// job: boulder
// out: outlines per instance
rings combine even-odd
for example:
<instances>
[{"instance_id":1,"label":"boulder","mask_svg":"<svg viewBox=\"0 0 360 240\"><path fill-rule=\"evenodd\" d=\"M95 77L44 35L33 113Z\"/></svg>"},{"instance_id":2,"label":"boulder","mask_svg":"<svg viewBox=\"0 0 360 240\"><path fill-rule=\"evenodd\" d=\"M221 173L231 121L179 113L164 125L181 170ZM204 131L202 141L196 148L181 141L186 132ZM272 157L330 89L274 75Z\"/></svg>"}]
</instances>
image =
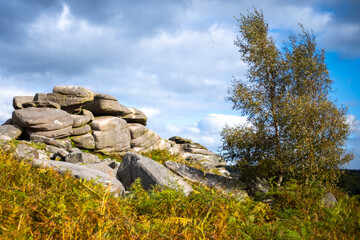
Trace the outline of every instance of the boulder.
<instances>
[{"instance_id":1,"label":"boulder","mask_svg":"<svg viewBox=\"0 0 360 240\"><path fill-rule=\"evenodd\" d=\"M76 135L82 135L90 132L91 130L91 129L90 125L83 125L85 126L74 128L72 130L72 135L78 136Z\"/></svg>"},{"instance_id":2,"label":"boulder","mask_svg":"<svg viewBox=\"0 0 360 240\"><path fill-rule=\"evenodd\" d=\"M107 116L105 117L100 117L96 118L91 124L93 131L93 135L94 137L96 150L107 153L112 152L118 152L130 149L130 140L131 142L130 132L128 128L125 120L115 117Z\"/></svg>"},{"instance_id":3,"label":"boulder","mask_svg":"<svg viewBox=\"0 0 360 240\"><path fill-rule=\"evenodd\" d=\"M116 116L124 116L130 114L131 112L128 108L122 105L116 100L111 100L97 97L91 102L87 103L83 105L83 109L86 109L90 111L96 116L103 116L107 115Z\"/></svg>"},{"instance_id":4,"label":"boulder","mask_svg":"<svg viewBox=\"0 0 360 240\"><path fill-rule=\"evenodd\" d=\"M73 128L75 128L80 127L90 122L90 118L89 116L81 115L71 115L71 116L73 119L73 126L72 124Z\"/></svg>"},{"instance_id":5,"label":"boulder","mask_svg":"<svg viewBox=\"0 0 360 240\"><path fill-rule=\"evenodd\" d=\"M42 100L44 101L35 101L23 103L23 108L33 107L42 108L55 108L59 109L61 108L60 105L54 102L49 102L51 101Z\"/></svg>"},{"instance_id":6,"label":"boulder","mask_svg":"<svg viewBox=\"0 0 360 240\"><path fill-rule=\"evenodd\" d=\"M140 136L141 135L142 135L146 132L150 130L148 129L144 126L138 123L129 123L131 124L127 124L128 129L130 130L131 138L134 139Z\"/></svg>"},{"instance_id":7,"label":"boulder","mask_svg":"<svg viewBox=\"0 0 360 240\"><path fill-rule=\"evenodd\" d=\"M85 109L81 109L83 110L81 111L82 115L87 116L91 119L89 120L92 121L94 120L94 116L91 111Z\"/></svg>"},{"instance_id":8,"label":"boulder","mask_svg":"<svg viewBox=\"0 0 360 240\"><path fill-rule=\"evenodd\" d=\"M10 124L0 125L0 140L4 141L8 141L13 139L17 139L22 133L22 128L15 124L15 125Z\"/></svg>"},{"instance_id":9,"label":"boulder","mask_svg":"<svg viewBox=\"0 0 360 240\"><path fill-rule=\"evenodd\" d=\"M103 117L98 117L94 119L94 120L91 124L91 128L96 131L104 131L111 130L117 128L118 128L122 129L127 127L127 125L126 121L120 118L111 116L101 116Z\"/></svg>"},{"instance_id":10,"label":"boulder","mask_svg":"<svg viewBox=\"0 0 360 240\"><path fill-rule=\"evenodd\" d=\"M31 134L30 140L37 143L45 143L45 144L54 146L60 148L66 149L66 145L63 143L55 139L44 136L37 135L33 134L32 136Z\"/></svg>"},{"instance_id":11,"label":"boulder","mask_svg":"<svg viewBox=\"0 0 360 240\"><path fill-rule=\"evenodd\" d=\"M90 180L94 179L95 183L104 185L105 187L109 187L110 192L114 193L118 195L123 196L125 192L124 185L123 187L122 183L115 178L108 175L102 172L92 169L90 169L84 166L66 162L47 160L35 159L32 161L32 165L42 167L49 167L61 173L70 172L74 177L85 180Z\"/></svg>"},{"instance_id":12,"label":"boulder","mask_svg":"<svg viewBox=\"0 0 360 240\"><path fill-rule=\"evenodd\" d=\"M192 187L188 184L181 178L177 176L168 169L167 168L151 159L145 157L135 153L128 152L124 156L117 173L118 179L124 184L125 188L129 189L131 185L137 178L141 178L141 183L144 189L150 189L156 185L165 186L178 190L183 191L184 195L189 195L193 191Z\"/></svg>"},{"instance_id":13,"label":"boulder","mask_svg":"<svg viewBox=\"0 0 360 240\"><path fill-rule=\"evenodd\" d=\"M128 108L130 111L130 113L122 117L124 119L129 123L137 123L141 124L145 126L147 122L147 118L145 114L141 111L135 108Z\"/></svg>"},{"instance_id":14,"label":"boulder","mask_svg":"<svg viewBox=\"0 0 360 240\"><path fill-rule=\"evenodd\" d=\"M134 148L138 147L143 148L148 148L154 145L160 138L156 133L151 130L148 131L142 135L137 137L137 138L131 140L131 147Z\"/></svg>"},{"instance_id":15,"label":"boulder","mask_svg":"<svg viewBox=\"0 0 360 240\"><path fill-rule=\"evenodd\" d=\"M49 131L40 131L28 129L26 131L30 138L34 135L46 136L46 137L58 139L56 138L62 138L67 137L71 135L72 135L72 127L70 126L65 128Z\"/></svg>"},{"instance_id":16,"label":"boulder","mask_svg":"<svg viewBox=\"0 0 360 240\"><path fill-rule=\"evenodd\" d=\"M87 149L95 149L95 141L93 135L92 135L89 133L86 134L72 137L72 141L74 142L75 146L80 148Z\"/></svg>"},{"instance_id":17,"label":"boulder","mask_svg":"<svg viewBox=\"0 0 360 240\"><path fill-rule=\"evenodd\" d=\"M13 111L12 117L13 123L17 124L22 127L30 130L47 131L63 129L73 125L73 119L70 114L60 109L48 108L38 108L30 107L28 108L20 109Z\"/></svg>"},{"instance_id":18,"label":"boulder","mask_svg":"<svg viewBox=\"0 0 360 240\"><path fill-rule=\"evenodd\" d=\"M236 179L234 179L213 173L209 172L205 172L201 170L187 166L183 164L172 161L166 161L164 165L175 173L184 178L191 181L200 183L210 187L214 187L231 191L239 189L243 190L247 188L246 184Z\"/></svg>"},{"instance_id":19,"label":"boulder","mask_svg":"<svg viewBox=\"0 0 360 240\"><path fill-rule=\"evenodd\" d=\"M94 97L94 92L93 92L90 90L83 87L75 86L55 86L53 89L53 93L58 93L64 95L69 95L78 97L87 98L88 98L90 102Z\"/></svg>"},{"instance_id":20,"label":"boulder","mask_svg":"<svg viewBox=\"0 0 360 240\"><path fill-rule=\"evenodd\" d=\"M192 140L180 137L181 136L174 136L168 139L172 141L173 141L178 144L185 144L187 143L192 144L193 142Z\"/></svg>"},{"instance_id":21,"label":"boulder","mask_svg":"<svg viewBox=\"0 0 360 240\"><path fill-rule=\"evenodd\" d=\"M115 164L117 163L116 161L111 159L107 159L98 163L92 163L84 164L85 167L99 171L104 173L112 177L116 178L118 168L119 164Z\"/></svg>"},{"instance_id":22,"label":"boulder","mask_svg":"<svg viewBox=\"0 0 360 240\"><path fill-rule=\"evenodd\" d=\"M14 156L21 159L30 159L35 158L44 159L48 159L48 157L46 153L42 150L37 150L36 148L29 146L24 142L17 145L15 150L14 152Z\"/></svg>"},{"instance_id":23,"label":"boulder","mask_svg":"<svg viewBox=\"0 0 360 240\"><path fill-rule=\"evenodd\" d=\"M14 109L20 109L24 108L22 104L29 103L33 102L34 98L34 96L15 96L13 99L13 105Z\"/></svg>"},{"instance_id":24,"label":"boulder","mask_svg":"<svg viewBox=\"0 0 360 240\"><path fill-rule=\"evenodd\" d=\"M101 99L112 100L116 101L118 100L114 97L108 94L96 93L94 95L94 99Z\"/></svg>"},{"instance_id":25,"label":"boulder","mask_svg":"<svg viewBox=\"0 0 360 240\"><path fill-rule=\"evenodd\" d=\"M35 96L34 101L45 101L54 102L60 105L62 109L72 112L77 112L81 110L81 105L94 99L94 93L87 89L82 87L68 86L57 86L53 88L53 93L43 94L45 93L37 93Z\"/></svg>"},{"instance_id":26,"label":"boulder","mask_svg":"<svg viewBox=\"0 0 360 240\"><path fill-rule=\"evenodd\" d=\"M83 152L79 153L70 153L65 157L65 161L71 163L93 163L100 162L99 157L95 155L89 153Z\"/></svg>"}]
</instances>

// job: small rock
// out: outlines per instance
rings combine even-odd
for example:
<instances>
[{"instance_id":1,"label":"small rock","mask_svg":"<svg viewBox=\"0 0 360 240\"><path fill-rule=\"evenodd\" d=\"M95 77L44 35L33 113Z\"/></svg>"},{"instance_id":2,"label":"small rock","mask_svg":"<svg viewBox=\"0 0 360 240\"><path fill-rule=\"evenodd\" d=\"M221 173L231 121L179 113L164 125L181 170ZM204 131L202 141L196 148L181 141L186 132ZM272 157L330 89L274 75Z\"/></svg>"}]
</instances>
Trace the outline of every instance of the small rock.
<instances>
[{"instance_id":1,"label":"small rock","mask_svg":"<svg viewBox=\"0 0 360 240\"><path fill-rule=\"evenodd\" d=\"M78 136L74 136L72 139L72 140L77 147L87 149L95 149L95 141L93 135L92 135L89 133L86 134Z\"/></svg>"},{"instance_id":2,"label":"small rock","mask_svg":"<svg viewBox=\"0 0 360 240\"><path fill-rule=\"evenodd\" d=\"M63 143L59 141L49 137L43 136L33 134L30 136L30 140L37 143L46 143L44 144L55 146L61 148L66 149L66 145Z\"/></svg>"},{"instance_id":3,"label":"small rock","mask_svg":"<svg viewBox=\"0 0 360 240\"><path fill-rule=\"evenodd\" d=\"M5 141L14 140L12 139L17 139L22 133L22 128L19 126L15 124L14 125L10 124L0 125L0 140Z\"/></svg>"},{"instance_id":4,"label":"small rock","mask_svg":"<svg viewBox=\"0 0 360 240\"><path fill-rule=\"evenodd\" d=\"M23 105L23 104L33 102L34 96L15 96L13 99L13 105L14 109L20 109L24 108Z\"/></svg>"},{"instance_id":5,"label":"small rock","mask_svg":"<svg viewBox=\"0 0 360 240\"><path fill-rule=\"evenodd\" d=\"M91 132L91 128L90 125L83 125L85 126L74 128L72 130L72 135L76 135L75 136L79 135L83 135L87 133Z\"/></svg>"},{"instance_id":6,"label":"small rock","mask_svg":"<svg viewBox=\"0 0 360 240\"><path fill-rule=\"evenodd\" d=\"M79 153L70 153L65 157L65 161L71 163L93 163L100 162L99 157L95 155L88 153L83 152Z\"/></svg>"},{"instance_id":7,"label":"small rock","mask_svg":"<svg viewBox=\"0 0 360 240\"><path fill-rule=\"evenodd\" d=\"M90 123L90 118L89 116L81 115L71 115L71 116L73 119L73 128L75 128L80 127L88 123L89 121Z\"/></svg>"},{"instance_id":8,"label":"small rock","mask_svg":"<svg viewBox=\"0 0 360 240\"><path fill-rule=\"evenodd\" d=\"M145 126L147 122L147 118L145 114L141 111L135 108L127 108L129 109L131 113L126 115L121 118L125 119L128 123L137 123L141 124Z\"/></svg>"}]
</instances>

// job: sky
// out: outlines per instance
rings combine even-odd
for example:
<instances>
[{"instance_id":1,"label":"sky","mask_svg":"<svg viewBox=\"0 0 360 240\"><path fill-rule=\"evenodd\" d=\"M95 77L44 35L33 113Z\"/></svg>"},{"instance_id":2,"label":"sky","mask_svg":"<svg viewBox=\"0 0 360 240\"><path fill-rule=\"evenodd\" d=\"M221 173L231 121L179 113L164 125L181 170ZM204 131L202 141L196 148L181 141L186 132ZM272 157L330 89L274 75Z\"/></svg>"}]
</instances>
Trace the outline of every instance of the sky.
<instances>
[{"instance_id":1,"label":"sky","mask_svg":"<svg viewBox=\"0 0 360 240\"><path fill-rule=\"evenodd\" d=\"M360 0L305 0L301 1L283 0L155 0L149 1L110 0L0 0L0 124L11 117L13 96L52 92L53 87L59 85L74 85L86 87L96 92L114 95L122 105L135 107L145 112L148 117L148 127L164 138L177 135L194 140L216 152L222 144L219 133L226 124L232 125L244 123L247 119L232 109L232 104L225 101L228 89L234 77L238 79L246 79L247 66L241 61L239 52L234 43L239 30L235 18L253 8L262 9L272 35L279 46L286 40L290 32L295 33L299 31L298 23L302 23L306 29L313 30L320 48L324 48L327 53L327 62L331 77L334 82L332 96L338 106L348 106L348 119L352 121L353 133L347 143L348 149L354 153L356 157L347 168L360 169L360 16Z\"/></svg>"}]
</instances>

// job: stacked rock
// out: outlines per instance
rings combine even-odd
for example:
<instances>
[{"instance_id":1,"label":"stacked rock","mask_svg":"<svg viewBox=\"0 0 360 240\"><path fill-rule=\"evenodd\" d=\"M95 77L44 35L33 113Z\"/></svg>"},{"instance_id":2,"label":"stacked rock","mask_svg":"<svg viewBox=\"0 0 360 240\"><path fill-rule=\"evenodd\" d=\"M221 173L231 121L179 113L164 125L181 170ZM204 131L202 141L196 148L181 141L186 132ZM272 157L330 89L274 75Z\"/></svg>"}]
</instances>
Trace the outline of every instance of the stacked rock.
<instances>
[{"instance_id":1,"label":"stacked rock","mask_svg":"<svg viewBox=\"0 0 360 240\"><path fill-rule=\"evenodd\" d=\"M55 139L61 139L69 145L69 139L71 139L72 144L79 148L93 150L99 152L107 153L132 151L140 153L156 149L165 149L171 152L180 154L186 159L190 161L199 161L204 167L213 168L221 163L221 158L201 145L180 137L175 137L168 139L163 139L153 131L145 127L147 122L147 118L145 114L136 108L129 108L120 104L115 97L107 94L97 93L83 87L73 86L57 86L53 88L53 93L38 93L34 96L15 96L13 100L13 105L15 110L12 115L12 119L8 120L5 125L0 127L0 140L7 140L21 138L31 138L34 136L42 136Z\"/></svg>"}]
</instances>

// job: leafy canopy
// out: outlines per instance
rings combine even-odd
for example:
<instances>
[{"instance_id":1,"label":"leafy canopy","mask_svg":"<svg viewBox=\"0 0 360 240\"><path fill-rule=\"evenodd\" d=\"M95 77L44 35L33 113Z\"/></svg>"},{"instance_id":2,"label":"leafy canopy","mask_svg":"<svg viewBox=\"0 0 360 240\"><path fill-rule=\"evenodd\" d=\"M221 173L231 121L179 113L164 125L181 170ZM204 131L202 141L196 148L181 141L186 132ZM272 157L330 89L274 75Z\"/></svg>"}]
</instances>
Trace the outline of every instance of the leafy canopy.
<instances>
[{"instance_id":1,"label":"leafy canopy","mask_svg":"<svg viewBox=\"0 0 360 240\"><path fill-rule=\"evenodd\" d=\"M332 82L325 61L325 51L317 49L316 39L313 33L309 33L300 25L302 32L298 34L291 34L288 42L284 44L283 49L278 49L273 38L268 33L268 26L264 19L263 12L256 10L245 15L241 15L237 20L240 34L234 43L238 47L243 61L248 64L247 81L234 80L229 90L229 96L227 100L233 102L233 109L239 110L242 115L248 116L249 126L225 127L222 132L223 148L223 156L229 161L236 161L240 167L256 174L260 173L266 177L278 176L279 185L284 177L301 180L306 182L310 180L319 180L332 183L338 179L340 165L350 162L352 155L345 152L344 144L350 133L350 129L346 119L346 109L337 107L329 97Z\"/></svg>"}]
</instances>

